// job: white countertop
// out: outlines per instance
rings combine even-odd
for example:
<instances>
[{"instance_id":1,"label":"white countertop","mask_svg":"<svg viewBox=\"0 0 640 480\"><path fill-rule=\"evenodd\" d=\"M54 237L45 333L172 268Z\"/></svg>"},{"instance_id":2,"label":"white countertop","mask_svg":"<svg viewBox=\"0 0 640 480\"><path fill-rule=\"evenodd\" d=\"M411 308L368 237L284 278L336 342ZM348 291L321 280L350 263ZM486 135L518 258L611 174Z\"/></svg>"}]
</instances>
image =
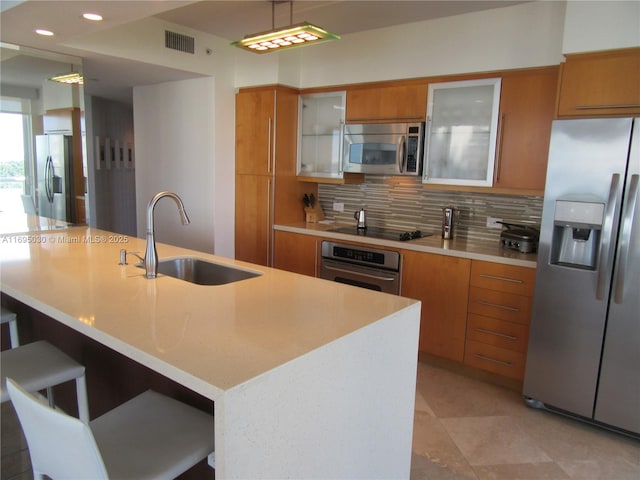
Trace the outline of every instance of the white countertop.
<instances>
[{"instance_id":1,"label":"white countertop","mask_svg":"<svg viewBox=\"0 0 640 480\"><path fill-rule=\"evenodd\" d=\"M302 223L282 225L275 225L275 230L322 237L329 239L356 242L363 244L374 245L434 254L445 255L532 268L536 268L537 256L534 252L526 254L503 248L497 242L473 241L455 238L451 240L445 240L438 234L409 241L394 241L333 232L328 230L343 226L338 224Z\"/></svg>"},{"instance_id":2,"label":"white countertop","mask_svg":"<svg viewBox=\"0 0 640 480\"><path fill-rule=\"evenodd\" d=\"M35 232L64 229L68 228L72 225L64 221L29 214L0 211L0 234L9 234Z\"/></svg>"},{"instance_id":3,"label":"white countertop","mask_svg":"<svg viewBox=\"0 0 640 480\"><path fill-rule=\"evenodd\" d=\"M226 391L348 334L417 303L410 299L389 295L162 244L156 245L160 259L185 255L196 255L207 260L261 272L259 277L219 286L201 286L165 276L150 280L144 278L144 270L133 265L118 265L120 248L144 253L145 240L89 228L75 227L65 230L0 236L1 268L1 286L4 293L39 310L55 319L213 400Z\"/></svg>"}]
</instances>

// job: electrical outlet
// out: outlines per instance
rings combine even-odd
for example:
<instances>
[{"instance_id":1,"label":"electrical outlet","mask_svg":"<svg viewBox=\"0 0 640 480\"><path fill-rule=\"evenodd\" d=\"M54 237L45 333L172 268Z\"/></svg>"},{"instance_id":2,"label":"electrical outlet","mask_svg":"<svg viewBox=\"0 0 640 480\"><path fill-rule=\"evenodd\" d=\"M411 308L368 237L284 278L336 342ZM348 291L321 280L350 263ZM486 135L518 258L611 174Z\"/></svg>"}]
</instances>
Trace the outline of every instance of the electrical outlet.
<instances>
[{"instance_id":1,"label":"electrical outlet","mask_svg":"<svg viewBox=\"0 0 640 480\"><path fill-rule=\"evenodd\" d=\"M502 218L488 217L487 218L486 222L486 226L487 228L496 229L501 229L503 224L497 223L502 221Z\"/></svg>"},{"instance_id":2,"label":"electrical outlet","mask_svg":"<svg viewBox=\"0 0 640 480\"><path fill-rule=\"evenodd\" d=\"M340 203L334 202L333 205L333 210L339 212L344 212L344 203Z\"/></svg>"}]
</instances>

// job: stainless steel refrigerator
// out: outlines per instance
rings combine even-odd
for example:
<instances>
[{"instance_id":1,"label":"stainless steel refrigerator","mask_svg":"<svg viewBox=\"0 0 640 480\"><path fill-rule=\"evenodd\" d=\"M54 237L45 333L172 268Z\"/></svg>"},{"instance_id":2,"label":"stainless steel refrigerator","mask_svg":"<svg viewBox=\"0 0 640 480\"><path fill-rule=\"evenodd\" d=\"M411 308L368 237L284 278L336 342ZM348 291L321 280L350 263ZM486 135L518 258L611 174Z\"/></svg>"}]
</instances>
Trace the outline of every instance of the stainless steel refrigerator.
<instances>
[{"instance_id":1,"label":"stainless steel refrigerator","mask_svg":"<svg viewBox=\"0 0 640 480\"><path fill-rule=\"evenodd\" d=\"M638 186L640 170L640 118L634 118L558 120L553 123L539 245L536 282L523 393L529 405L554 410L635 435L640 435L640 209L638 203Z\"/></svg>"},{"instance_id":2,"label":"stainless steel refrigerator","mask_svg":"<svg viewBox=\"0 0 640 480\"><path fill-rule=\"evenodd\" d=\"M74 219L73 165L72 144L72 137L68 135L56 134L36 135L36 181L37 186L36 195L38 216L51 218L73 223Z\"/></svg>"}]
</instances>

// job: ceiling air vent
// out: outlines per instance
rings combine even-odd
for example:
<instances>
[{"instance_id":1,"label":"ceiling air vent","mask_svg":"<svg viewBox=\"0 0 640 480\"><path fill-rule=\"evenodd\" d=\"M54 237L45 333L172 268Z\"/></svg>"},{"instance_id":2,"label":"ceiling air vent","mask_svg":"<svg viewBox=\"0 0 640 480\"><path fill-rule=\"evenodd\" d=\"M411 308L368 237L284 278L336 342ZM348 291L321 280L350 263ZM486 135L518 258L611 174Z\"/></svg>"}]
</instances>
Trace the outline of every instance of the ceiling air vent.
<instances>
[{"instance_id":1,"label":"ceiling air vent","mask_svg":"<svg viewBox=\"0 0 640 480\"><path fill-rule=\"evenodd\" d=\"M195 54L195 38L185 35L165 30L165 47L187 53Z\"/></svg>"}]
</instances>

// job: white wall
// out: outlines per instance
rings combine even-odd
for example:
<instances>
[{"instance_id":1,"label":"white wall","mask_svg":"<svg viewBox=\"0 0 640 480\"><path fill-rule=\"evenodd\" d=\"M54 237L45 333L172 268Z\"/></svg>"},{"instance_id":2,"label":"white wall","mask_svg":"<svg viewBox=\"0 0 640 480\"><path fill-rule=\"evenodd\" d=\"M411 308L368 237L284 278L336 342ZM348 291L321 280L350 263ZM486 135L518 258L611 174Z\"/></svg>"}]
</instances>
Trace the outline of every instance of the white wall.
<instances>
[{"instance_id":1,"label":"white wall","mask_svg":"<svg viewBox=\"0 0 640 480\"><path fill-rule=\"evenodd\" d=\"M239 51L236 66L236 86L266 84L279 80L287 84L303 88L405 78L551 65L560 63L565 6L565 2L554 1L550 2L534 2L513 6L346 35L341 40L269 55L260 55ZM298 68L298 78L290 72ZM279 61L277 74L273 63Z\"/></svg>"},{"instance_id":2,"label":"white wall","mask_svg":"<svg viewBox=\"0 0 640 480\"><path fill-rule=\"evenodd\" d=\"M567 12L563 40L563 53L573 53L640 46L640 1L634 0L616 1L612 0L602 1L569 0L567 4Z\"/></svg>"},{"instance_id":3,"label":"white wall","mask_svg":"<svg viewBox=\"0 0 640 480\"><path fill-rule=\"evenodd\" d=\"M156 193L165 190L173 191L181 197L191 221L186 227L181 224L176 206L171 199L162 199L156 206L155 225L156 241L167 243L205 252L214 253L215 209L217 199L215 188L215 80L211 77L134 88L134 119L136 154L136 193L138 236L144 237L146 230L146 207Z\"/></svg>"}]
</instances>

